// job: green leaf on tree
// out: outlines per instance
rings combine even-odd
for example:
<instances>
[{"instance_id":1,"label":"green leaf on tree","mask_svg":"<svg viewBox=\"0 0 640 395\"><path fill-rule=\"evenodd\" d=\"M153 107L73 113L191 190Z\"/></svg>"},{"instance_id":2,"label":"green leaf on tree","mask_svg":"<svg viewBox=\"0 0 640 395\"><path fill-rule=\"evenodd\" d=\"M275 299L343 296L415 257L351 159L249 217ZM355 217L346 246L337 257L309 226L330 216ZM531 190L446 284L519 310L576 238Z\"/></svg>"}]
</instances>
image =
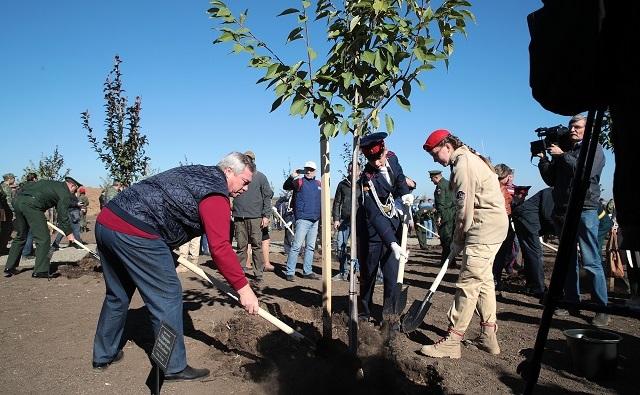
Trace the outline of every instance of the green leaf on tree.
<instances>
[{"instance_id":1,"label":"green leaf on tree","mask_svg":"<svg viewBox=\"0 0 640 395\"><path fill-rule=\"evenodd\" d=\"M387 130L387 131L390 135L393 131L394 129L394 122L392 118L387 114L385 114L385 122Z\"/></svg>"},{"instance_id":2,"label":"green leaf on tree","mask_svg":"<svg viewBox=\"0 0 640 395\"><path fill-rule=\"evenodd\" d=\"M405 97L401 95L397 95L396 98L397 103L403 108L408 111L410 111L410 101Z\"/></svg>"},{"instance_id":3,"label":"green leaf on tree","mask_svg":"<svg viewBox=\"0 0 640 395\"><path fill-rule=\"evenodd\" d=\"M294 8L289 8L283 11L279 14L276 16L282 16L294 13L298 13L300 12L298 9Z\"/></svg>"}]
</instances>

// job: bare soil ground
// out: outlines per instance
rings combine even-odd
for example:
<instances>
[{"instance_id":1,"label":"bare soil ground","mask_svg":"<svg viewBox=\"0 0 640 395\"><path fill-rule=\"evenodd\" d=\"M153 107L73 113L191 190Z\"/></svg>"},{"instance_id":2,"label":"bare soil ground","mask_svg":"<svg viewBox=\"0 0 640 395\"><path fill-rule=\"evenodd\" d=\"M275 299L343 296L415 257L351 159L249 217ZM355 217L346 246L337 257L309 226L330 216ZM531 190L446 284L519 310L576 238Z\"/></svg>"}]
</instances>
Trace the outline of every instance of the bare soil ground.
<instances>
[{"instance_id":1,"label":"bare soil ground","mask_svg":"<svg viewBox=\"0 0 640 395\"><path fill-rule=\"evenodd\" d=\"M432 343L445 333L447 311L451 305L457 271L449 269L423 325L409 336L391 333L374 323L360 324L358 359L351 358L347 352L348 282L333 282L333 341L328 344L329 352L316 353L305 343L298 343L259 317L246 315L226 297L190 272L179 273L184 289L184 323L188 360L192 366L209 368L213 373L205 381L165 384L162 393L219 394L325 394L329 393L408 394L520 393L524 382L516 372L517 365L530 353L534 343L542 308L536 299L522 294L522 278L508 278L508 290L498 302L499 337L502 353L493 357L479 350L464 348L461 360L436 360L420 356L417 352L422 345ZM28 268L34 261L20 263L27 271L8 279L0 278L0 347L3 356L0 360L1 393L26 393L138 394L149 391L145 384L152 366L148 356L154 341L146 309L136 293L130 309L125 334L128 340L123 360L100 373L91 369L91 351L95 327L104 295L104 285L100 273L93 270L97 262L80 250L65 247L55 254L53 260L62 275L50 281L30 278ZM590 312L581 317L554 318L537 390L541 394L585 393L590 394L638 394L635 382L640 366L640 323L636 320L614 317L609 329L623 336L617 379L604 382L594 382L574 375L562 330L570 328L587 328ZM281 253L282 231L272 233L271 261L276 267L276 273L267 273L258 293L265 308L315 342L321 338L321 282L297 277L294 283L286 282L280 273L286 257ZM422 298L438 271L439 248L420 251L414 238L404 282L409 285L409 302ZM199 260L207 271L218 277L208 256ZM474 337L479 331L476 317L465 337ZM382 288L377 286L374 302L380 304ZM361 365L365 379L357 380L355 373ZM93 242L92 233L84 233L85 241ZM551 266L553 257L546 256L547 266ZM319 259L314 270L321 272Z\"/></svg>"}]
</instances>

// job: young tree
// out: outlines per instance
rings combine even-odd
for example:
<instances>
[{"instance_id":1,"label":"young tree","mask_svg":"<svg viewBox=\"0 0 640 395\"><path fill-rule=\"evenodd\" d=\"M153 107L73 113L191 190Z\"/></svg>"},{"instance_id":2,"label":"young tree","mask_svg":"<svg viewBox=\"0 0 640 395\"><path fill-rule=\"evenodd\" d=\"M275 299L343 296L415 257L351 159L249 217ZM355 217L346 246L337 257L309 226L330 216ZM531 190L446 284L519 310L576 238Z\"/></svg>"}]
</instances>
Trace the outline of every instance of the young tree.
<instances>
[{"instance_id":1,"label":"young tree","mask_svg":"<svg viewBox=\"0 0 640 395\"><path fill-rule=\"evenodd\" d=\"M62 174L61 171L64 165L64 159L57 146L56 146L52 154L48 156L41 154L41 158L37 166L31 160L28 166L23 169L25 180L27 174L32 172L37 174L39 179L44 179L60 181L64 180L65 177L69 175L71 169L67 168Z\"/></svg>"},{"instance_id":2,"label":"young tree","mask_svg":"<svg viewBox=\"0 0 640 395\"><path fill-rule=\"evenodd\" d=\"M125 91L122 86L120 66L122 62L117 54L114 59L114 65L104 84L105 111L106 115L105 122L105 134L100 145L90 125L90 117L88 109L81 113L83 128L87 130L87 137L92 147L104 165L109 174L109 178L120 181L125 185L129 185L145 175L149 158L145 154L145 147L148 143L147 137L140 132L141 97L137 96L133 105L129 106L127 97L123 95Z\"/></svg>"},{"instance_id":3,"label":"young tree","mask_svg":"<svg viewBox=\"0 0 640 395\"><path fill-rule=\"evenodd\" d=\"M361 0L355 1L317 0L315 11L310 10L311 1L300 0L301 8L286 8L277 17L295 16L297 25L287 36L286 43L304 39L304 52L301 60L287 64L273 47L254 35L246 25L248 9L236 16L223 1L212 0L208 14L220 24L220 35L213 43L232 42L234 54L245 53L250 57L249 66L263 70L264 76L257 81L274 90L276 98L271 107L271 112L290 100L289 115L305 117L310 111L320 127L322 181L323 185L322 223L329 223L329 160L328 139L341 132L354 134L353 157L354 166L358 161L359 138L363 135L380 127L382 111L393 100L406 110L410 110L410 96L413 84L424 87L418 76L421 72L435 68L434 63L441 61L447 65L453 50L453 36L458 33L465 34L466 20L475 18L468 9L470 3L464 0L444 0L440 6L433 10L430 0ZM314 68L317 53L311 45L310 26L312 20L326 25L327 34L322 40L328 39L331 46L324 58L324 64ZM330 280L330 256L323 256L323 300L325 304L323 332L326 338L331 332L330 317L331 313ZM383 121L389 134L394 130L394 120L386 113ZM330 241L330 230L325 225L322 235L324 252ZM354 331L350 331L350 345L356 344ZM351 242L352 259L356 250L352 233ZM355 231L355 215L352 215L352 232ZM354 168L353 186L359 169Z\"/></svg>"}]
</instances>

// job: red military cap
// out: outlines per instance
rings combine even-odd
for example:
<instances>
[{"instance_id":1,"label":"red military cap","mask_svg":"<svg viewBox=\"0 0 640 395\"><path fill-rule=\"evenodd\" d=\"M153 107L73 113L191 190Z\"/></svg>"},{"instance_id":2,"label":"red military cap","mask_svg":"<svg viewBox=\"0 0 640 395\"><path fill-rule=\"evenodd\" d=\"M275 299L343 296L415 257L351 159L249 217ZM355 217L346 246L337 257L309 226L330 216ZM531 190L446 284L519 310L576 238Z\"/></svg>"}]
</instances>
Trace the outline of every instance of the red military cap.
<instances>
[{"instance_id":1,"label":"red military cap","mask_svg":"<svg viewBox=\"0 0 640 395\"><path fill-rule=\"evenodd\" d=\"M426 140L422 148L427 151L431 151L441 143L443 139L444 139L452 134L446 129L439 129L432 132Z\"/></svg>"},{"instance_id":2,"label":"red military cap","mask_svg":"<svg viewBox=\"0 0 640 395\"><path fill-rule=\"evenodd\" d=\"M363 137L361 141L361 150L365 157L370 158L374 158L382 154L385 148L384 139L389 135L384 132L378 132L376 133L370 134Z\"/></svg>"}]
</instances>

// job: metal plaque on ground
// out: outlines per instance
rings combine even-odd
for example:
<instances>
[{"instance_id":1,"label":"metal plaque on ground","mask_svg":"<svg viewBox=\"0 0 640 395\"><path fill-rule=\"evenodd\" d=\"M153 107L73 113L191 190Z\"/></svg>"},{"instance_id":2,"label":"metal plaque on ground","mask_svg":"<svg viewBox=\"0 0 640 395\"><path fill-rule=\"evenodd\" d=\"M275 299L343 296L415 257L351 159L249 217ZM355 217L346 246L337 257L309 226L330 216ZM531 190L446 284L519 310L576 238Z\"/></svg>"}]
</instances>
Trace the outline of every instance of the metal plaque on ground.
<instances>
[{"instance_id":1,"label":"metal plaque on ground","mask_svg":"<svg viewBox=\"0 0 640 395\"><path fill-rule=\"evenodd\" d=\"M163 372L167 369L171 354L173 350L177 336L176 331L165 322L161 322L161 326L155 341L155 343L151 353L151 359L161 368Z\"/></svg>"}]
</instances>

